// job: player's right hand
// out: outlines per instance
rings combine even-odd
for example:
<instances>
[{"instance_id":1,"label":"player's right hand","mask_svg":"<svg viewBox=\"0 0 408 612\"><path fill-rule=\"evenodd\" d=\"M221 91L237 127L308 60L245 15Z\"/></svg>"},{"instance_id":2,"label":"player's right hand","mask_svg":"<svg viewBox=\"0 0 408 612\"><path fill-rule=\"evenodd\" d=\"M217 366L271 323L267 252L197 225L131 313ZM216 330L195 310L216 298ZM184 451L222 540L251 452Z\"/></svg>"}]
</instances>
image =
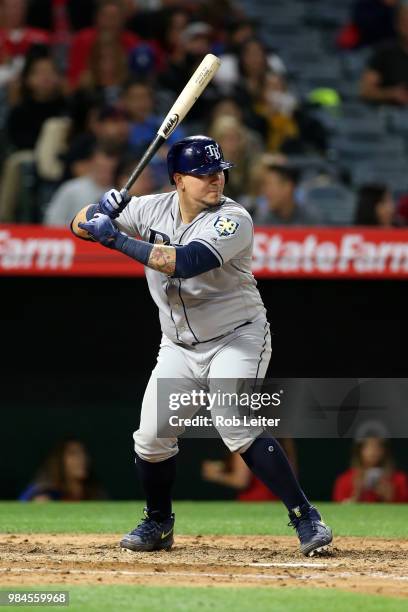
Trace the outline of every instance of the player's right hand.
<instances>
[{"instance_id":1,"label":"player's right hand","mask_svg":"<svg viewBox=\"0 0 408 612\"><path fill-rule=\"evenodd\" d=\"M96 213L89 221L78 224L79 228L88 232L94 240L109 248L114 248L116 239L120 234L119 230L114 225L109 217L100 213Z\"/></svg>"},{"instance_id":2,"label":"player's right hand","mask_svg":"<svg viewBox=\"0 0 408 612\"><path fill-rule=\"evenodd\" d=\"M97 212L104 214L108 216L112 219L117 218L126 206L130 198L127 196L127 192L120 192L115 189L111 189L104 194L98 203Z\"/></svg>"}]
</instances>

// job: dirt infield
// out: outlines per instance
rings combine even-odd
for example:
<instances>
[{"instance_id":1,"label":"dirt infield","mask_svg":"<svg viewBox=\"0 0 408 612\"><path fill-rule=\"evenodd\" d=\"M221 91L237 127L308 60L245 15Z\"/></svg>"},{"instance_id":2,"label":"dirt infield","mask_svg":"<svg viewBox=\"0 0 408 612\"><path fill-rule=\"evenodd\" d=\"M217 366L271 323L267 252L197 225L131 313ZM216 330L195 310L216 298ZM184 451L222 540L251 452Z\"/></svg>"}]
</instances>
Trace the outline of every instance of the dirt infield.
<instances>
[{"instance_id":1,"label":"dirt infield","mask_svg":"<svg viewBox=\"0 0 408 612\"><path fill-rule=\"evenodd\" d=\"M408 541L367 538L337 538L331 552L319 557L305 558L297 550L297 542L294 537L254 536L178 536L172 552L134 553L119 550L118 543L120 536L110 535L29 534L25 535L0 535L0 586L54 584L93 584L206 585L283 587L288 586L338 587L345 590L408 597Z\"/></svg>"}]
</instances>

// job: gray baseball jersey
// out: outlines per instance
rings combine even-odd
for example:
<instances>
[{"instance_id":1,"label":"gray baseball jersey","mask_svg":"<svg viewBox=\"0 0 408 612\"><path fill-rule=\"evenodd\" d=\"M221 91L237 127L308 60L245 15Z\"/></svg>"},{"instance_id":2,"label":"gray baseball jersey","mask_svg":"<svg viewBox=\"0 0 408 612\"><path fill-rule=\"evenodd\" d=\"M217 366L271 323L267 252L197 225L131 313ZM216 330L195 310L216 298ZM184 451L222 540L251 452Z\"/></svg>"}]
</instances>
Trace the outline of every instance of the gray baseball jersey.
<instances>
[{"instance_id":1,"label":"gray baseball jersey","mask_svg":"<svg viewBox=\"0 0 408 612\"><path fill-rule=\"evenodd\" d=\"M180 216L178 194L174 192L138 197L134 197L115 222L118 228L130 236L139 235L144 240L151 243L171 244L175 247L197 241L205 245L218 259L221 266L189 279L173 278L146 267L146 276L151 294L159 309L160 320L163 333L173 342L192 346L222 337L247 322L266 317L266 312L251 270L253 242L253 225L251 217L244 207L224 196L219 205L204 210L190 223L184 224Z\"/></svg>"}]
</instances>

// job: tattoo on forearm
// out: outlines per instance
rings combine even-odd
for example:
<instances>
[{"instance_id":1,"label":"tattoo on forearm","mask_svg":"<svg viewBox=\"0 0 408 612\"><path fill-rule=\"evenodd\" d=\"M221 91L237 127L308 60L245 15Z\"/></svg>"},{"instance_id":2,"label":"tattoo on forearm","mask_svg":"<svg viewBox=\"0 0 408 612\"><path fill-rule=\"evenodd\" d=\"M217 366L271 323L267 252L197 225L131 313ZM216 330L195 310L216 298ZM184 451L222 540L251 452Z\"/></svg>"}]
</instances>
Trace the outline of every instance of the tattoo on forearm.
<instances>
[{"instance_id":1,"label":"tattoo on forearm","mask_svg":"<svg viewBox=\"0 0 408 612\"><path fill-rule=\"evenodd\" d=\"M169 246L159 245L155 245L152 250L150 254L149 260L147 266L157 271L161 272L170 276L175 273L176 255L176 251L175 247Z\"/></svg>"}]
</instances>

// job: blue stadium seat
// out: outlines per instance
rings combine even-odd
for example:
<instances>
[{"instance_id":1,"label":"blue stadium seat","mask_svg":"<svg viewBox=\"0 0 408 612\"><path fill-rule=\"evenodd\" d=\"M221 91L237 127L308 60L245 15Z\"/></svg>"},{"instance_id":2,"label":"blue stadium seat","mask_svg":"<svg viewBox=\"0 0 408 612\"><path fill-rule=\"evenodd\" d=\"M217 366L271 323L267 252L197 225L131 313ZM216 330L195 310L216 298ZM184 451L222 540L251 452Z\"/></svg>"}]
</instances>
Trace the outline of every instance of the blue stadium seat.
<instances>
[{"instance_id":1,"label":"blue stadium seat","mask_svg":"<svg viewBox=\"0 0 408 612\"><path fill-rule=\"evenodd\" d=\"M342 184L331 184L313 187L305 192L304 197L305 204L316 210L323 223L329 225L349 225L353 223L356 203L355 194Z\"/></svg>"},{"instance_id":2,"label":"blue stadium seat","mask_svg":"<svg viewBox=\"0 0 408 612\"><path fill-rule=\"evenodd\" d=\"M365 184L376 183L385 183L394 194L408 193L408 174L406 169L408 166L404 169L398 167L392 168L388 168L376 165L370 166L363 164L356 167L353 172L353 183L357 188Z\"/></svg>"},{"instance_id":3,"label":"blue stadium seat","mask_svg":"<svg viewBox=\"0 0 408 612\"><path fill-rule=\"evenodd\" d=\"M386 125L383 116L379 115L369 116L362 117L349 117L341 116L335 124L335 131L337 135L346 137L352 140L379 141L383 138L387 138Z\"/></svg>"},{"instance_id":4,"label":"blue stadium seat","mask_svg":"<svg viewBox=\"0 0 408 612\"><path fill-rule=\"evenodd\" d=\"M358 102L360 98L360 81L358 80L352 81L354 80L347 80L344 77L339 85L338 91L344 101L353 102Z\"/></svg>"},{"instance_id":5,"label":"blue stadium seat","mask_svg":"<svg viewBox=\"0 0 408 612\"><path fill-rule=\"evenodd\" d=\"M373 52L371 48L348 52L343 55L341 60L342 62L345 75L353 80L360 79L361 75L367 64L369 58Z\"/></svg>"},{"instance_id":6,"label":"blue stadium seat","mask_svg":"<svg viewBox=\"0 0 408 612\"><path fill-rule=\"evenodd\" d=\"M341 136L332 139L330 146L333 157L337 157L338 161L347 165L351 162L378 159L382 157L392 157L396 159L405 157L405 147L403 139L389 136L377 142L370 140L352 140L347 137Z\"/></svg>"},{"instance_id":7,"label":"blue stadium seat","mask_svg":"<svg viewBox=\"0 0 408 612\"><path fill-rule=\"evenodd\" d=\"M300 31L297 29L291 33L285 33L281 31L272 32L269 28L265 27L260 29L260 34L262 39L269 48L278 50L282 53L293 50L315 50L318 52L322 51L322 46L320 33L314 30L302 30Z\"/></svg>"},{"instance_id":8,"label":"blue stadium seat","mask_svg":"<svg viewBox=\"0 0 408 612\"><path fill-rule=\"evenodd\" d=\"M347 22L349 18L349 7L342 2L334 4L327 2L327 0L312 3L306 12L305 22L309 24L316 25L323 28L339 28Z\"/></svg>"}]
</instances>

